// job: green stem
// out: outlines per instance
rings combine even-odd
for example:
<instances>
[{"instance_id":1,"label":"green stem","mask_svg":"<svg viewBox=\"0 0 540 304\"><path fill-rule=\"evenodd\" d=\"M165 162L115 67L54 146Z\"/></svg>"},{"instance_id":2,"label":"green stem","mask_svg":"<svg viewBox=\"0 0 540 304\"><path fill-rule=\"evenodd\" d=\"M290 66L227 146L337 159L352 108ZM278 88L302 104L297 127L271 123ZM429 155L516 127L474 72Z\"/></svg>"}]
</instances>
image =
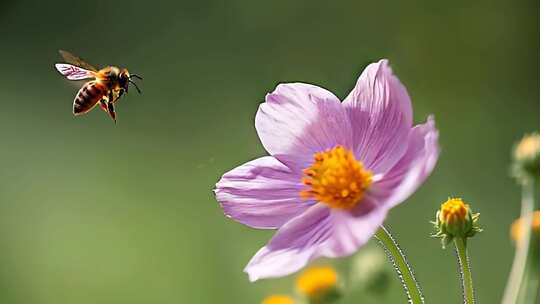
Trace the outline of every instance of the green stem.
<instances>
[{"instance_id":1,"label":"green stem","mask_svg":"<svg viewBox=\"0 0 540 304\"><path fill-rule=\"evenodd\" d=\"M463 290L464 304L475 304L474 295L474 291L472 279L472 275L470 267L468 254L466 246L466 240L462 238L455 238L454 243L456 247L456 251L458 256L458 261L459 263Z\"/></svg>"},{"instance_id":2,"label":"green stem","mask_svg":"<svg viewBox=\"0 0 540 304\"><path fill-rule=\"evenodd\" d=\"M535 228L533 231L534 211L539 209L535 197L534 180L531 178L525 186L524 184L524 191L523 195L524 199L530 200L533 205L533 212L528 214L526 223L527 227L528 237L526 260L524 273L520 285L516 303L523 304L535 304L539 302L540 264L540 239ZM517 244L521 246L521 243Z\"/></svg>"},{"instance_id":3,"label":"green stem","mask_svg":"<svg viewBox=\"0 0 540 304\"><path fill-rule=\"evenodd\" d=\"M408 262L405 256L397 243L390 233L385 227L381 226L375 235L375 236L383 246L389 258L393 264L398 274L400 280L406 293L409 303L414 304L420 304L425 303L420 287Z\"/></svg>"},{"instance_id":4,"label":"green stem","mask_svg":"<svg viewBox=\"0 0 540 304\"><path fill-rule=\"evenodd\" d=\"M503 304L513 304L517 303L519 291L526 274L527 259L529 252L531 231L532 229L532 219L534 208L534 184L532 179L528 179L524 181L522 188L521 218L523 222L523 234L520 239L519 244L516 241L516 250L509 278L502 301Z\"/></svg>"}]
</instances>

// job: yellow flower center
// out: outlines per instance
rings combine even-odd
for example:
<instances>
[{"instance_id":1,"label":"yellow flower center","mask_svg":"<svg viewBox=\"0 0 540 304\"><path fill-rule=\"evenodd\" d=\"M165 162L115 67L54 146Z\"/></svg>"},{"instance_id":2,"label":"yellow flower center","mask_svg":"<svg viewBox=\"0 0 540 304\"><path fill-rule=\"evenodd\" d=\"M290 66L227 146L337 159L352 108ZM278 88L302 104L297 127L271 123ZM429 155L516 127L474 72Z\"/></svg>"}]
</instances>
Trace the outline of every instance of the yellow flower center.
<instances>
[{"instance_id":1,"label":"yellow flower center","mask_svg":"<svg viewBox=\"0 0 540 304\"><path fill-rule=\"evenodd\" d=\"M262 304L294 304L294 302L291 297L284 295L273 295L268 297L263 300Z\"/></svg>"},{"instance_id":2,"label":"yellow flower center","mask_svg":"<svg viewBox=\"0 0 540 304\"><path fill-rule=\"evenodd\" d=\"M439 214L439 218L440 222L452 225L458 222L464 221L468 213L469 205L465 204L463 200L459 198L451 198L441 205L441 211Z\"/></svg>"},{"instance_id":3,"label":"yellow flower center","mask_svg":"<svg viewBox=\"0 0 540 304\"><path fill-rule=\"evenodd\" d=\"M336 271L331 267L325 266L327 267L314 267L310 268L301 274L297 280L296 285L298 291L309 298L315 298L324 297L324 295L336 288L337 282L338 277Z\"/></svg>"},{"instance_id":4,"label":"yellow flower center","mask_svg":"<svg viewBox=\"0 0 540 304\"><path fill-rule=\"evenodd\" d=\"M372 182L372 173L364 168L361 162L356 160L351 150L346 149L342 146L338 146L334 148L314 154L314 161L312 165L304 170L304 177L301 181L310 188L301 192L301 196L306 199L311 198L324 203L333 208L346 209L350 209L360 202Z\"/></svg>"}]
</instances>

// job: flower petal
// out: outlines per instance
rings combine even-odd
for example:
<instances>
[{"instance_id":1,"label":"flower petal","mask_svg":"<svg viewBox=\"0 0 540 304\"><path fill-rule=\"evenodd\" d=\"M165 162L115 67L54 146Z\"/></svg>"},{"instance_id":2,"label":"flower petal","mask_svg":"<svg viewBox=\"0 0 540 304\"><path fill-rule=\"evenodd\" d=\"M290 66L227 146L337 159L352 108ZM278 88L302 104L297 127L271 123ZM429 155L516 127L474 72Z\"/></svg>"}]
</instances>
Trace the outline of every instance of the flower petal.
<instances>
[{"instance_id":1,"label":"flower petal","mask_svg":"<svg viewBox=\"0 0 540 304\"><path fill-rule=\"evenodd\" d=\"M300 170L309 166L313 159L313 154L339 145L351 147L352 141L351 129L348 117L338 98L330 92L322 88L313 85L300 83L279 84L275 90L266 96L266 101L260 105L255 121L255 125L263 146L269 153L294 170Z\"/></svg>"},{"instance_id":2,"label":"flower petal","mask_svg":"<svg viewBox=\"0 0 540 304\"><path fill-rule=\"evenodd\" d=\"M403 156L387 173L382 176L381 180L373 184L370 190L370 194L378 197L386 205L390 208L402 202L410 196L425 180L430 174L434 168L438 158L439 153L438 134L433 117L430 116L425 124L417 125L411 130L408 141L407 150Z\"/></svg>"},{"instance_id":3,"label":"flower petal","mask_svg":"<svg viewBox=\"0 0 540 304\"><path fill-rule=\"evenodd\" d=\"M215 194L226 215L244 224L255 228L270 229L279 227L308 208L313 203L300 198L299 193L302 189L301 176L294 173L287 167L276 159L268 156L251 161L224 174L220 181L216 185Z\"/></svg>"},{"instance_id":4,"label":"flower petal","mask_svg":"<svg viewBox=\"0 0 540 304\"><path fill-rule=\"evenodd\" d=\"M355 87L343 103L348 113L353 131L353 142L355 155L364 162L365 166L376 173L383 173L394 165L406 151L407 147L403 143L406 139L412 124L412 108L410 98L405 88L393 73L386 60L382 60L369 65L360 76Z\"/></svg>"},{"instance_id":5,"label":"flower petal","mask_svg":"<svg viewBox=\"0 0 540 304\"><path fill-rule=\"evenodd\" d=\"M328 257L341 257L350 255L356 252L362 246L367 243L383 223L388 212L389 208L368 197L366 197L353 211L333 210L332 214L334 226L332 235L324 246L324 251L322 255Z\"/></svg>"},{"instance_id":6,"label":"flower petal","mask_svg":"<svg viewBox=\"0 0 540 304\"><path fill-rule=\"evenodd\" d=\"M353 211L331 209L322 203L312 206L303 214L298 216L280 228L276 234L267 245L258 251L248 264L244 271L248 273L250 280L254 281L264 278L281 277L296 272L312 260L321 257L340 257L349 255L355 252L371 238L383 222L388 209L377 205L375 201L365 200Z\"/></svg>"},{"instance_id":7,"label":"flower petal","mask_svg":"<svg viewBox=\"0 0 540 304\"><path fill-rule=\"evenodd\" d=\"M322 204L316 204L308 209L305 213L298 216L282 226L266 246L260 249L250 261L244 270L249 276L250 281L254 282L259 279L285 276L297 271L303 267L311 260L317 257L316 255L319 245L329 238L332 232L332 225L329 208Z\"/></svg>"}]
</instances>

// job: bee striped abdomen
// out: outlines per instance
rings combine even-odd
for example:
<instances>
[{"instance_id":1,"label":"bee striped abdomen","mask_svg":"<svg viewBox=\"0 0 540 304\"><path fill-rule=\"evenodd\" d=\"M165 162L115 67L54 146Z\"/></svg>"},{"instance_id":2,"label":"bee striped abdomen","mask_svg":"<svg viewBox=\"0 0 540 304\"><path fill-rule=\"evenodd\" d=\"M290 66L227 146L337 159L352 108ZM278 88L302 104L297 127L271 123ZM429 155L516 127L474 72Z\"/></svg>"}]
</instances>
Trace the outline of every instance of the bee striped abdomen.
<instances>
[{"instance_id":1,"label":"bee striped abdomen","mask_svg":"<svg viewBox=\"0 0 540 304\"><path fill-rule=\"evenodd\" d=\"M84 85L79 91L76 96L74 100L73 107L73 114L78 115L84 114L91 110L103 97L107 95L107 90L106 86L102 84L95 81L90 81Z\"/></svg>"}]
</instances>

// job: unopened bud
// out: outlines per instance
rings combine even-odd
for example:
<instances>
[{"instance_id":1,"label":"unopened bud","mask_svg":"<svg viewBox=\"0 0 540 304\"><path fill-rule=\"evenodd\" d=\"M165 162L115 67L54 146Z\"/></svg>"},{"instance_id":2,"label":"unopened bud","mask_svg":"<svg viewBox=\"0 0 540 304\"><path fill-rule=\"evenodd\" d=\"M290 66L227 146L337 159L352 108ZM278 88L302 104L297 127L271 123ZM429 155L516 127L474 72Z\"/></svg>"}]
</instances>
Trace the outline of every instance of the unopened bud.
<instances>
[{"instance_id":1,"label":"unopened bud","mask_svg":"<svg viewBox=\"0 0 540 304\"><path fill-rule=\"evenodd\" d=\"M432 223L435 225L436 233L432 236L441 238L442 242L443 248L455 238L461 238L466 239L471 237L482 230L477 223L478 222L479 214L473 214L469 205L459 198L451 198L442 204L440 209L436 215L436 220Z\"/></svg>"},{"instance_id":2,"label":"unopened bud","mask_svg":"<svg viewBox=\"0 0 540 304\"><path fill-rule=\"evenodd\" d=\"M524 136L519 143L515 146L513 155L514 161L513 167L514 175L519 178L523 178L528 176L535 177L540 176L540 134L536 133L532 133Z\"/></svg>"},{"instance_id":3,"label":"unopened bud","mask_svg":"<svg viewBox=\"0 0 540 304\"><path fill-rule=\"evenodd\" d=\"M511 227L510 235L513 240L519 246L524 240L526 228L525 226L525 219L519 218L514 221ZM534 211L532 215L531 230L532 236L540 239L540 211Z\"/></svg>"}]
</instances>

